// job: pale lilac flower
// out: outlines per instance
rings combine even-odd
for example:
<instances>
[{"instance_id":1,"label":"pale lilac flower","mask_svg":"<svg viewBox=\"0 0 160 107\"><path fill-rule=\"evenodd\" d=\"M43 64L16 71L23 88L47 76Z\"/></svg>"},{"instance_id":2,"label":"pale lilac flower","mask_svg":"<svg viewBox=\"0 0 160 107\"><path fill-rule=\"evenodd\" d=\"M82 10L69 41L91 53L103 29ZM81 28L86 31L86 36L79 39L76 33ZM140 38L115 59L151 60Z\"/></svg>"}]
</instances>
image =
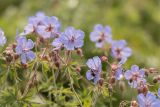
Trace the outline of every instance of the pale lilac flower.
<instances>
[{"instance_id":1,"label":"pale lilac flower","mask_svg":"<svg viewBox=\"0 0 160 107\"><path fill-rule=\"evenodd\" d=\"M37 33L37 28L39 25L43 25L43 21L45 18L46 17L44 13L42 12L37 12L35 16L31 16L29 19L28 23L24 28L24 32L23 32L19 35L27 35L33 33Z\"/></svg>"},{"instance_id":2,"label":"pale lilac flower","mask_svg":"<svg viewBox=\"0 0 160 107\"><path fill-rule=\"evenodd\" d=\"M87 64L86 62L87 66L91 69L86 72L86 77L88 80L92 80L93 79L95 84L99 81L102 69L102 66L100 58L97 56L94 57L90 59L88 59Z\"/></svg>"},{"instance_id":3,"label":"pale lilac flower","mask_svg":"<svg viewBox=\"0 0 160 107\"><path fill-rule=\"evenodd\" d=\"M5 45L7 40L2 29L0 27L0 46L4 46L4 43Z\"/></svg>"},{"instance_id":4,"label":"pale lilac flower","mask_svg":"<svg viewBox=\"0 0 160 107\"><path fill-rule=\"evenodd\" d=\"M46 16L43 21L43 24L38 26L37 29L38 34L44 38L48 38L55 37L60 34L60 29L61 25L57 17L53 16L51 17Z\"/></svg>"},{"instance_id":5,"label":"pale lilac flower","mask_svg":"<svg viewBox=\"0 0 160 107\"><path fill-rule=\"evenodd\" d=\"M128 57L131 56L132 52L132 50L128 47L126 47L127 44L125 40L120 40L118 41L114 41L112 42L111 53L112 51L112 56L118 60L122 63L124 64Z\"/></svg>"},{"instance_id":6,"label":"pale lilac flower","mask_svg":"<svg viewBox=\"0 0 160 107\"><path fill-rule=\"evenodd\" d=\"M18 37L17 39L17 43L16 52L19 56L20 54L21 60L21 62L24 64L26 64L27 60L30 60L31 61L36 57L34 52L30 50L33 49L34 45L34 42L30 39L27 40L25 37Z\"/></svg>"},{"instance_id":7,"label":"pale lilac flower","mask_svg":"<svg viewBox=\"0 0 160 107\"><path fill-rule=\"evenodd\" d=\"M145 85L146 80L144 79L145 75L145 70L143 69L138 69L140 68L136 65L132 65L131 70L127 70L124 75L126 79L127 79L130 86L134 88L135 88L142 83L144 83Z\"/></svg>"},{"instance_id":8,"label":"pale lilac flower","mask_svg":"<svg viewBox=\"0 0 160 107\"><path fill-rule=\"evenodd\" d=\"M83 46L84 40L83 41L84 37L84 32L80 30L77 30L72 27L67 27L69 28L66 28L65 32L60 35L59 40L64 46L67 50L74 50L76 48L81 48Z\"/></svg>"},{"instance_id":9,"label":"pale lilac flower","mask_svg":"<svg viewBox=\"0 0 160 107\"><path fill-rule=\"evenodd\" d=\"M157 98L154 94L148 91L146 95L145 95L142 93L137 96L138 101L139 105L139 107L159 107L160 105L160 100L158 99Z\"/></svg>"},{"instance_id":10,"label":"pale lilac flower","mask_svg":"<svg viewBox=\"0 0 160 107\"><path fill-rule=\"evenodd\" d=\"M106 42L107 43L111 43L112 39L112 37L111 28L108 26L103 26L99 24L95 25L93 32L90 33L90 37L91 41L92 41L96 43L96 47L100 48L104 46Z\"/></svg>"}]
</instances>

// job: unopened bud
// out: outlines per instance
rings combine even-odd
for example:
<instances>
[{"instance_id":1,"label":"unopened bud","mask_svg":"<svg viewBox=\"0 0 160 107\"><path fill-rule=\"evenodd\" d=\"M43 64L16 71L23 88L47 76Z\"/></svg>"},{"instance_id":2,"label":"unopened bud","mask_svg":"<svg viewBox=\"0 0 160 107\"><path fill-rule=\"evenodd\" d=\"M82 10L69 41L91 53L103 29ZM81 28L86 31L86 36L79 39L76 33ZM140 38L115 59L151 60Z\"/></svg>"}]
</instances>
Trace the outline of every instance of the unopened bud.
<instances>
[{"instance_id":1,"label":"unopened bud","mask_svg":"<svg viewBox=\"0 0 160 107\"><path fill-rule=\"evenodd\" d=\"M153 83L157 83L158 82L157 77L154 77L153 79Z\"/></svg>"},{"instance_id":2,"label":"unopened bud","mask_svg":"<svg viewBox=\"0 0 160 107\"><path fill-rule=\"evenodd\" d=\"M111 76L110 80L109 81L110 84L114 84L116 79L115 80L115 76Z\"/></svg>"},{"instance_id":3,"label":"unopened bud","mask_svg":"<svg viewBox=\"0 0 160 107\"><path fill-rule=\"evenodd\" d=\"M133 100L132 102L131 100L131 106L129 107L138 107L138 105L137 101Z\"/></svg>"},{"instance_id":4,"label":"unopened bud","mask_svg":"<svg viewBox=\"0 0 160 107\"><path fill-rule=\"evenodd\" d=\"M81 71L81 67L79 66L77 66L76 69L77 72L80 72Z\"/></svg>"},{"instance_id":5,"label":"unopened bud","mask_svg":"<svg viewBox=\"0 0 160 107\"><path fill-rule=\"evenodd\" d=\"M60 68L60 64L57 60L57 62L55 62L55 66L58 68Z\"/></svg>"},{"instance_id":6,"label":"unopened bud","mask_svg":"<svg viewBox=\"0 0 160 107\"><path fill-rule=\"evenodd\" d=\"M101 59L104 63L105 62L109 59L105 56L102 56Z\"/></svg>"},{"instance_id":7,"label":"unopened bud","mask_svg":"<svg viewBox=\"0 0 160 107\"><path fill-rule=\"evenodd\" d=\"M98 82L100 86L103 86L104 80L105 79L101 78L100 79Z\"/></svg>"},{"instance_id":8,"label":"unopened bud","mask_svg":"<svg viewBox=\"0 0 160 107\"><path fill-rule=\"evenodd\" d=\"M118 65L116 64L112 64L111 67L112 70L115 71L118 69Z\"/></svg>"},{"instance_id":9,"label":"unopened bud","mask_svg":"<svg viewBox=\"0 0 160 107\"><path fill-rule=\"evenodd\" d=\"M25 69L29 68L28 67L28 64L27 63L25 64L21 63L22 67Z\"/></svg>"},{"instance_id":10,"label":"unopened bud","mask_svg":"<svg viewBox=\"0 0 160 107\"><path fill-rule=\"evenodd\" d=\"M109 84L108 88L110 93L111 92L113 91L113 88L111 84Z\"/></svg>"},{"instance_id":11,"label":"unopened bud","mask_svg":"<svg viewBox=\"0 0 160 107\"><path fill-rule=\"evenodd\" d=\"M83 54L82 49L78 48L76 51L79 56L80 54L80 57L83 57Z\"/></svg>"}]
</instances>

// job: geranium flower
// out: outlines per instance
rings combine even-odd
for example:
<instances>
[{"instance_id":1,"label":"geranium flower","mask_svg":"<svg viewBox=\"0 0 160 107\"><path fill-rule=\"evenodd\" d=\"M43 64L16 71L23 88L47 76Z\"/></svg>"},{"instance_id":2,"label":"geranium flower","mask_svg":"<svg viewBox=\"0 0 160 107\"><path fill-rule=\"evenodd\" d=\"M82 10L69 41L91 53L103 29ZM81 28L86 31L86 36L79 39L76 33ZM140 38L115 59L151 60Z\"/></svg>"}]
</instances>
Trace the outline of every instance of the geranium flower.
<instances>
[{"instance_id":1,"label":"geranium flower","mask_svg":"<svg viewBox=\"0 0 160 107\"><path fill-rule=\"evenodd\" d=\"M131 70L127 70L124 75L126 79L127 79L130 86L134 88L135 88L139 85L137 84L141 84L141 82L145 83L147 81L144 79L145 75L145 70L143 69L138 69L140 68L136 65L132 65Z\"/></svg>"},{"instance_id":2,"label":"geranium flower","mask_svg":"<svg viewBox=\"0 0 160 107\"><path fill-rule=\"evenodd\" d=\"M146 95L142 94L142 93L137 96L138 101L139 105L139 107L159 107L160 105L160 100L156 98L156 96L152 93L148 91Z\"/></svg>"},{"instance_id":3,"label":"geranium flower","mask_svg":"<svg viewBox=\"0 0 160 107\"><path fill-rule=\"evenodd\" d=\"M86 72L86 77L88 80L92 80L93 79L95 84L99 81L102 69L102 66L100 58L97 56L94 57L90 59L88 59L87 64L86 62L87 66L91 69Z\"/></svg>"},{"instance_id":4,"label":"geranium flower","mask_svg":"<svg viewBox=\"0 0 160 107\"><path fill-rule=\"evenodd\" d=\"M30 39L27 40L25 37L18 37L17 39L17 43L16 52L19 56L20 54L21 60L21 62L24 64L26 64L27 60L30 60L31 61L36 57L34 52L30 50L33 49L34 45L34 42Z\"/></svg>"},{"instance_id":5,"label":"geranium flower","mask_svg":"<svg viewBox=\"0 0 160 107\"><path fill-rule=\"evenodd\" d=\"M100 48L104 46L105 43L111 43L112 39L111 28L108 26L103 26L99 24L95 25L93 32L90 33L90 37L91 41L95 42L96 43L96 47Z\"/></svg>"}]
</instances>

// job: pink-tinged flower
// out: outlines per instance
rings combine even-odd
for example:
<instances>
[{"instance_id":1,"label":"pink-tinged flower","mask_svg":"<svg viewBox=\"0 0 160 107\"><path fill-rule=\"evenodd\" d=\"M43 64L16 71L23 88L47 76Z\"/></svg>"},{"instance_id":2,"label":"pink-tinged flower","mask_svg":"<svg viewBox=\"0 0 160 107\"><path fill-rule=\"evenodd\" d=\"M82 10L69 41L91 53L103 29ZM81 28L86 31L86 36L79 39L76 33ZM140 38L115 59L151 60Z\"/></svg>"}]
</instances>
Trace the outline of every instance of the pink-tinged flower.
<instances>
[{"instance_id":1,"label":"pink-tinged flower","mask_svg":"<svg viewBox=\"0 0 160 107\"><path fill-rule=\"evenodd\" d=\"M7 40L2 29L0 27L0 46L4 46L4 43L5 45Z\"/></svg>"},{"instance_id":2,"label":"pink-tinged flower","mask_svg":"<svg viewBox=\"0 0 160 107\"><path fill-rule=\"evenodd\" d=\"M91 41L95 42L96 43L96 47L100 48L104 46L106 42L107 43L111 43L112 39L111 28L108 26L103 26L99 24L97 24L96 26L95 24L94 30L90 33L90 37Z\"/></svg>"},{"instance_id":3,"label":"pink-tinged flower","mask_svg":"<svg viewBox=\"0 0 160 107\"><path fill-rule=\"evenodd\" d=\"M139 105L139 107L159 107L160 105L160 100L156 98L156 96L152 93L148 91L146 95L145 95L142 93L137 96L138 101Z\"/></svg>"},{"instance_id":4,"label":"pink-tinged flower","mask_svg":"<svg viewBox=\"0 0 160 107\"><path fill-rule=\"evenodd\" d=\"M54 16L50 17L46 16L43 21L43 24L38 26L37 29L37 33L44 38L51 38L55 37L60 34L60 31L61 25L57 17Z\"/></svg>"},{"instance_id":5,"label":"pink-tinged flower","mask_svg":"<svg viewBox=\"0 0 160 107\"><path fill-rule=\"evenodd\" d=\"M26 64L27 60L30 60L31 61L36 57L34 52L30 50L33 49L34 45L34 42L30 39L27 40L25 37L18 37L17 39L17 43L16 52L19 56L20 54L21 60L21 62L24 64Z\"/></svg>"},{"instance_id":6,"label":"pink-tinged flower","mask_svg":"<svg viewBox=\"0 0 160 107\"><path fill-rule=\"evenodd\" d=\"M131 70L127 70L124 75L126 79L127 79L130 86L134 88L135 88L139 85L143 83L144 85L146 81L144 78L145 76L145 70L143 69L138 69L140 68L136 65L132 65Z\"/></svg>"},{"instance_id":7,"label":"pink-tinged flower","mask_svg":"<svg viewBox=\"0 0 160 107\"><path fill-rule=\"evenodd\" d=\"M120 40L118 41L114 41L113 40L111 49L112 55L112 56L118 60L123 64L124 64L129 56L131 56L132 52L132 50L128 47L126 47L127 44L125 40Z\"/></svg>"},{"instance_id":8,"label":"pink-tinged flower","mask_svg":"<svg viewBox=\"0 0 160 107\"><path fill-rule=\"evenodd\" d=\"M94 57L90 59L88 59L87 64L86 62L87 66L91 69L86 72L86 77L88 80L92 80L93 79L95 84L97 84L97 83L100 79L101 72L102 70L102 66L100 58L97 56Z\"/></svg>"},{"instance_id":9,"label":"pink-tinged flower","mask_svg":"<svg viewBox=\"0 0 160 107\"><path fill-rule=\"evenodd\" d=\"M57 43L59 45L63 44L66 49L69 50L73 50L77 48L81 48L83 46L84 40L83 41L84 37L84 32L80 30L77 30L72 27L67 27L69 28L66 28L65 32L60 35L59 39L55 39L52 44L53 46L57 46Z\"/></svg>"}]
</instances>

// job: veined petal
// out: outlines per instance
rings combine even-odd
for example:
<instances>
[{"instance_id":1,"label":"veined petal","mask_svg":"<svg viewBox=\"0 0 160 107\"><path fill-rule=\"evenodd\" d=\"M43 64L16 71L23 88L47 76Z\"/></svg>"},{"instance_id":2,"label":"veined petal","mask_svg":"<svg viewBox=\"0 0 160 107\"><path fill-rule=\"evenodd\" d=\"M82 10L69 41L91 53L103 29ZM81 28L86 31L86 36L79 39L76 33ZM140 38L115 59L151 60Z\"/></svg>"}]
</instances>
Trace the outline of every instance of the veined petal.
<instances>
[{"instance_id":1,"label":"veined petal","mask_svg":"<svg viewBox=\"0 0 160 107\"><path fill-rule=\"evenodd\" d=\"M21 62L24 64L26 64L27 60L26 56L27 58L26 53L22 53L21 56Z\"/></svg>"},{"instance_id":2,"label":"veined petal","mask_svg":"<svg viewBox=\"0 0 160 107\"><path fill-rule=\"evenodd\" d=\"M34 42L30 39L29 38L26 44L26 48L28 49L32 49L34 46Z\"/></svg>"},{"instance_id":3,"label":"veined petal","mask_svg":"<svg viewBox=\"0 0 160 107\"><path fill-rule=\"evenodd\" d=\"M35 59L36 56L34 52L32 51L30 51L25 54L27 54L27 58L31 61L34 59Z\"/></svg>"},{"instance_id":4,"label":"veined petal","mask_svg":"<svg viewBox=\"0 0 160 107\"><path fill-rule=\"evenodd\" d=\"M86 73L86 77L89 81L90 80L94 78L91 71L89 69Z\"/></svg>"}]
</instances>

